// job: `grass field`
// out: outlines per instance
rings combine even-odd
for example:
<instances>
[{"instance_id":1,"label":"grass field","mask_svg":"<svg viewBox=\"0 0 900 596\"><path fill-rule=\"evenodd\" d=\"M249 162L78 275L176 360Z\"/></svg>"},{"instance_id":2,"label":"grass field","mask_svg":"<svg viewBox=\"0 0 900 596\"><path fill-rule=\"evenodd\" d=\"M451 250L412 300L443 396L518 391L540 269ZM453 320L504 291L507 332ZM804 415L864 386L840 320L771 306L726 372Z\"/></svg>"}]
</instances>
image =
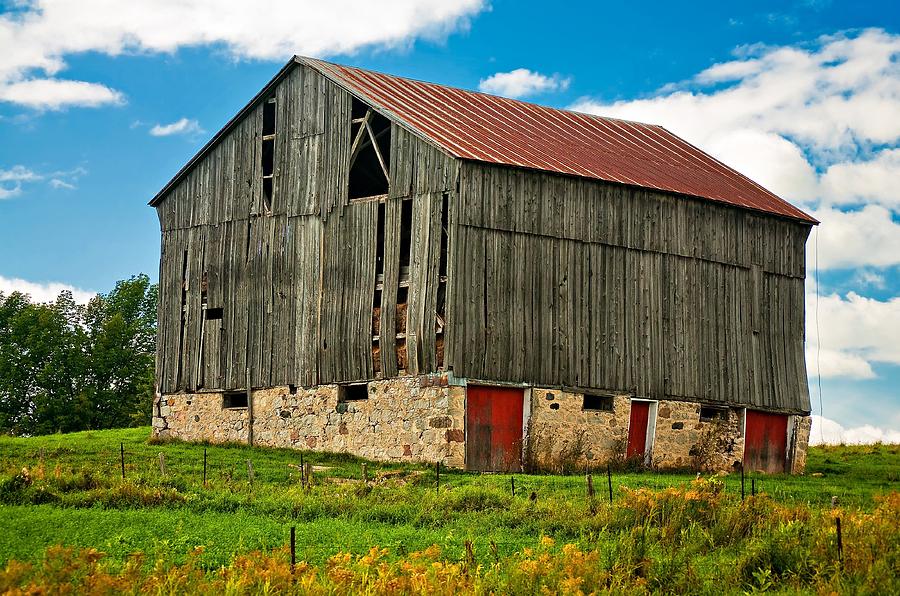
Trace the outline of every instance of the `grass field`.
<instances>
[{"instance_id":1,"label":"grass field","mask_svg":"<svg viewBox=\"0 0 900 596\"><path fill-rule=\"evenodd\" d=\"M149 574L158 560L212 578L241 554L262 550L275 567L284 562L290 526L296 526L297 556L314 570L331 569L337 553L349 553L348 573L369 564L373 545L388 550L376 557L387 575L403 575L412 561L434 560L466 572L464 589L513 589L525 560L545 558L546 565L598 558L589 567L608 570L605 589L664 590L681 588L699 592L744 591L765 588L900 592L900 501L896 493L900 479L900 446L812 448L805 476L754 476L760 497L741 502L739 475L697 483L694 475L613 472L613 504L608 503L606 470L594 474L595 499L587 498L585 476L484 475L442 470L439 490L432 466L366 463L368 483L361 482L363 461L347 456L304 452L301 457L315 466L311 488L300 485L300 452L290 450L148 442L149 428L25 438L0 438L0 563L7 565L5 588L26 585L37 577L13 574L18 561L37 564L48 559L47 548L57 544L103 551L103 572L124 573L135 552L143 552L142 567ZM833 515L844 516L845 563L838 568L833 522ZM624 572L621 585L618 565L625 560L640 570ZM120 446L125 450L125 480L121 478ZM204 447L207 451L207 485L203 484ZM831 511L832 496L838 497L841 508ZM541 584L536 580L518 587L529 590ZM160 471L159 454L164 454L166 475ZM409 555L436 545L427 555ZM337 583L329 589L341 591L349 586Z\"/></svg>"}]
</instances>

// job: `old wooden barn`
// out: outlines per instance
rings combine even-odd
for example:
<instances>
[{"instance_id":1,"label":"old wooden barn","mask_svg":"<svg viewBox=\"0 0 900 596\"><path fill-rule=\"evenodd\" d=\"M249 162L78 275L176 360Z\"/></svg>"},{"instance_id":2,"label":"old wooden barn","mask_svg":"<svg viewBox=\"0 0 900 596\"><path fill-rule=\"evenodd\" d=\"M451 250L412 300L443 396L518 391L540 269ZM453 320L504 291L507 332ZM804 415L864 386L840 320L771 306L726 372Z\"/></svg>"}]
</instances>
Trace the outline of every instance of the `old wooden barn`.
<instances>
[{"instance_id":1,"label":"old wooden barn","mask_svg":"<svg viewBox=\"0 0 900 596\"><path fill-rule=\"evenodd\" d=\"M813 218L659 126L591 116L295 56L153 199L162 231L157 383L153 425L157 435L340 451L381 459L438 461L477 470L594 466L630 456L653 466L723 468L738 465L774 471L802 469L809 432L809 403L804 356L804 251Z\"/></svg>"}]
</instances>

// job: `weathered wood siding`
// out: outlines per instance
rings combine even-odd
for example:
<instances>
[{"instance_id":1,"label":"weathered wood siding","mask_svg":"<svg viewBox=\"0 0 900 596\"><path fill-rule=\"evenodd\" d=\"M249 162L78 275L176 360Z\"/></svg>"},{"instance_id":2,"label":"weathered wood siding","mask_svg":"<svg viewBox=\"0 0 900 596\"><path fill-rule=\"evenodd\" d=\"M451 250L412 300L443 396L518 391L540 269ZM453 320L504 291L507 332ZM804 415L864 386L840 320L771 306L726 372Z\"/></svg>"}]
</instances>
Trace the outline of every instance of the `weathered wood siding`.
<instances>
[{"instance_id":1,"label":"weathered wood siding","mask_svg":"<svg viewBox=\"0 0 900 596\"><path fill-rule=\"evenodd\" d=\"M460 198L452 231L450 326L447 362L460 377L629 392L639 397L724 402L795 411L809 411L804 351L804 255L809 226L702 201L617 185L468 162L460 168Z\"/></svg>"},{"instance_id":2,"label":"weathered wood siding","mask_svg":"<svg viewBox=\"0 0 900 596\"><path fill-rule=\"evenodd\" d=\"M378 201L350 202L347 197L351 95L314 71L298 65L275 89L277 115L272 210L264 214L261 179L262 103L232 129L157 205L162 233L157 378L161 392L245 388L248 368L253 388L292 384L302 386L375 378L372 350L372 323L378 212ZM394 125L391 140L391 183L385 211L385 286L381 325L393 331L401 203L405 198L413 201L408 320L409 372L435 370L434 317L443 194L456 191L456 161ZM380 350L381 370L395 375L397 366L392 333L387 333L391 346ZM208 320L203 316L202 299L205 292L208 309L222 308L222 320Z\"/></svg>"},{"instance_id":3,"label":"weathered wood siding","mask_svg":"<svg viewBox=\"0 0 900 596\"><path fill-rule=\"evenodd\" d=\"M407 375L435 371L442 360L434 326L439 306L442 223L449 234L444 365L457 375L473 379L628 392L640 397L724 402L793 411L809 411L803 350L805 247L809 226L713 203L594 181L455 160L393 122L391 129L389 191L384 201L383 234L379 234L379 200L348 201L352 96L347 91L305 66L296 66L274 89L277 113L272 208L266 213L262 193L262 103L232 128L157 205L162 231L157 375L161 392L246 388L248 369L252 387L356 381L398 375L402 359ZM412 201L407 304L398 308L403 201ZM383 250L383 289L377 294L376 257ZM208 309L222 309L222 319L203 317L203 295ZM373 334L378 336L377 356L373 356Z\"/></svg>"}]
</instances>

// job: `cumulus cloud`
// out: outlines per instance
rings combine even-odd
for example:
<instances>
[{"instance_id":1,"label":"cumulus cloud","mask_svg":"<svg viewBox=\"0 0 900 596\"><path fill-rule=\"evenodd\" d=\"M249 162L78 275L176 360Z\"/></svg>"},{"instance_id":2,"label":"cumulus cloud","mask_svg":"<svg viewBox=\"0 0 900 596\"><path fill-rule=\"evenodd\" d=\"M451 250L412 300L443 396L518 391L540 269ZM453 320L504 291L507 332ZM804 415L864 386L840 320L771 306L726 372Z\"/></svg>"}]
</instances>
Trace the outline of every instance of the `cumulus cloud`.
<instances>
[{"instance_id":1,"label":"cumulus cloud","mask_svg":"<svg viewBox=\"0 0 900 596\"><path fill-rule=\"evenodd\" d=\"M884 363L900 365L900 305L900 296L882 301L850 292L843 296L836 294L817 296L813 292L806 295L807 367L811 377L819 373L825 378L843 377L854 379L865 379L876 377L872 363Z\"/></svg>"},{"instance_id":2,"label":"cumulus cloud","mask_svg":"<svg viewBox=\"0 0 900 596\"><path fill-rule=\"evenodd\" d=\"M121 93L101 84L91 83L81 81L50 79L32 79L0 85L0 100L38 109L56 110L66 106L95 107L107 104L120 104L124 102L124 97Z\"/></svg>"},{"instance_id":3,"label":"cumulus cloud","mask_svg":"<svg viewBox=\"0 0 900 596\"><path fill-rule=\"evenodd\" d=\"M396 0L387 4L360 0L336 0L326 3L309 0L270 0L262 4L237 0L136 0L125 3L111 3L106 0L32 0L0 16L0 100L47 109L69 106L94 106L123 102L123 95L101 83L58 79L56 75L65 69L67 56L91 51L113 56L128 53L172 53L185 46L213 46L224 49L232 58L283 60L296 53L320 56L355 52L366 47L391 47L405 45L420 37L439 37L466 25L467 19L485 8L485 0Z\"/></svg>"},{"instance_id":4,"label":"cumulus cloud","mask_svg":"<svg viewBox=\"0 0 900 596\"><path fill-rule=\"evenodd\" d=\"M536 94L563 90L567 89L570 83L570 79L561 77L555 74L548 76L523 68L519 68L509 72L497 73L479 82L479 90L486 93L491 93L512 98L518 98Z\"/></svg>"},{"instance_id":5,"label":"cumulus cloud","mask_svg":"<svg viewBox=\"0 0 900 596\"><path fill-rule=\"evenodd\" d=\"M900 210L900 111L900 37L875 28L856 34L824 37L811 44L785 47L751 46L738 49L733 60L712 66L686 81L665 87L649 98L609 103L586 99L573 106L581 111L662 124L790 201L799 202L821 220L819 265L821 269L895 265L899 260L900 226L892 219Z\"/></svg>"},{"instance_id":6,"label":"cumulus cloud","mask_svg":"<svg viewBox=\"0 0 900 596\"><path fill-rule=\"evenodd\" d=\"M81 289L67 284L56 282L38 283L16 278L7 278L0 275L0 293L8 295L14 292L18 292L30 295L32 300L36 302L54 302L62 290L71 292L74 300L78 303L88 303L97 293Z\"/></svg>"},{"instance_id":7,"label":"cumulus cloud","mask_svg":"<svg viewBox=\"0 0 900 596\"><path fill-rule=\"evenodd\" d=\"M200 126L198 121L194 119L182 118L169 124L157 124L150 129L149 133L150 135L159 137L177 135L188 135L199 134L204 132Z\"/></svg>"},{"instance_id":8,"label":"cumulus cloud","mask_svg":"<svg viewBox=\"0 0 900 596\"><path fill-rule=\"evenodd\" d=\"M816 415L811 415L812 422L810 436L810 445L864 444L883 443L895 444L900 443L900 431L892 429L885 429L866 424L858 427L846 428L836 421Z\"/></svg>"}]
</instances>

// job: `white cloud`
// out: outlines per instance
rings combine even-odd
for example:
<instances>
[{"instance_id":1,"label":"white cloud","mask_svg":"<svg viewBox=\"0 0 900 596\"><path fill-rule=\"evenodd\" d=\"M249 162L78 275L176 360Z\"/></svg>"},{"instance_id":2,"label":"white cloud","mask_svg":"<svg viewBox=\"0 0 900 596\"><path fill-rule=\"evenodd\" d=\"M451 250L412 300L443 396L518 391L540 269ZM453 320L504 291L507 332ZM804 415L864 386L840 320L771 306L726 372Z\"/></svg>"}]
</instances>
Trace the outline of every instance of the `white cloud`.
<instances>
[{"instance_id":1,"label":"white cloud","mask_svg":"<svg viewBox=\"0 0 900 596\"><path fill-rule=\"evenodd\" d=\"M69 80L49 79L30 79L22 81L0 85L0 100L38 109L56 110L67 106L96 107L108 104L120 104L124 102L124 96L119 92L100 84Z\"/></svg>"},{"instance_id":2,"label":"white cloud","mask_svg":"<svg viewBox=\"0 0 900 596\"><path fill-rule=\"evenodd\" d=\"M810 269L816 265L816 252L818 249L818 267L823 270L828 269L847 269L864 266L883 268L900 264L900 223L895 222L891 211L879 205L869 205L859 209L847 211L831 208L810 211L811 214L822 222L818 229L813 231L807 244L807 264Z\"/></svg>"},{"instance_id":3,"label":"white cloud","mask_svg":"<svg viewBox=\"0 0 900 596\"><path fill-rule=\"evenodd\" d=\"M900 430L879 428L868 424L851 428L845 428L839 423L833 420L815 415L811 415L812 422L810 436L810 445L826 444L830 445L849 444L870 444L879 442L893 444L900 443Z\"/></svg>"},{"instance_id":4,"label":"white cloud","mask_svg":"<svg viewBox=\"0 0 900 596\"><path fill-rule=\"evenodd\" d=\"M550 76L541 74L524 68L519 68L509 72L497 73L479 82L479 91L496 94L512 98L516 98L548 92L566 90L570 83L570 79L561 77L555 74Z\"/></svg>"},{"instance_id":5,"label":"white cloud","mask_svg":"<svg viewBox=\"0 0 900 596\"><path fill-rule=\"evenodd\" d=\"M828 167L821 179L821 189L822 197L832 204L880 203L897 211L900 206L900 185L897 180L900 176L900 149L881 150L873 159L865 161L837 163Z\"/></svg>"},{"instance_id":6,"label":"white cloud","mask_svg":"<svg viewBox=\"0 0 900 596\"><path fill-rule=\"evenodd\" d=\"M38 283L16 278L7 278L0 275L0 293L8 295L14 292L19 292L30 295L34 302L50 302L55 301L60 292L65 291L71 292L76 303L86 303L96 295L96 293L74 287L70 285L56 282Z\"/></svg>"},{"instance_id":7,"label":"white cloud","mask_svg":"<svg viewBox=\"0 0 900 596\"><path fill-rule=\"evenodd\" d=\"M0 200L21 195L23 191L23 184L47 180L48 185L54 189L72 189L76 188L75 182L88 171L81 166L68 170L55 171L48 174L40 173L22 165L15 165L8 169L0 169Z\"/></svg>"},{"instance_id":8,"label":"white cloud","mask_svg":"<svg viewBox=\"0 0 900 596\"><path fill-rule=\"evenodd\" d=\"M42 178L32 170L21 165L16 165L7 170L0 169L0 182L27 182L31 181L38 180Z\"/></svg>"},{"instance_id":9,"label":"white cloud","mask_svg":"<svg viewBox=\"0 0 900 596\"><path fill-rule=\"evenodd\" d=\"M77 188L74 184L67 182L57 178L54 178L49 181L50 186L55 189L64 189L71 190Z\"/></svg>"},{"instance_id":10,"label":"white cloud","mask_svg":"<svg viewBox=\"0 0 900 596\"><path fill-rule=\"evenodd\" d=\"M199 134L204 132L196 119L182 118L172 123L163 125L158 123L150 129L149 134L158 137L183 134L188 135L195 134Z\"/></svg>"},{"instance_id":11,"label":"white cloud","mask_svg":"<svg viewBox=\"0 0 900 596\"><path fill-rule=\"evenodd\" d=\"M41 177L26 167L21 165L16 165L7 170L0 168L0 200L14 197L22 194L22 183L39 180Z\"/></svg>"},{"instance_id":12,"label":"white cloud","mask_svg":"<svg viewBox=\"0 0 900 596\"><path fill-rule=\"evenodd\" d=\"M185 46L211 46L222 48L234 58L285 60L294 53L320 56L354 52L366 47L392 47L405 45L420 37L437 38L466 25L468 18L484 9L486 0L397 0L387 3L358 0L335 0L325 3L308 0L270 0L260 3L232 0L134 0L123 4L102 0L35 0L19 5L19 9L0 16L0 100L44 108L58 108L68 105L93 106L123 101L120 93L100 83L61 80L52 78L66 67L66 57L90 51L113 56L125 53L172 53Z\"/></svg>"},{"instance_id":13,"label":"white cloud","mask_svg":"<svg viewBox=\"0 0 900 596\"><path fill-rule=\"evenodd\" d=\"M662 124L792 202L799 202L821 221L819 267L823 269L865 266L883 267L900 263L900 227L891 217L900 211L900 94L900 36L872 28L854 36L842 35L821 38L811 45L788 47L751 46L738 49L734 60L714 65L684 83L666 86L650 98L609 103L583 99L573 108L588 112ZM846 214L835 207L856 209Z\"/></svg>"},{"instance_id":14,"label":"white cloud","mask_svg":"<svg viewBox=\"0 0 900 596\"><path fill-rule=\"evenodd\" d=\"M873 271L865 269L858 270L853 279L855 285L864 287L867 286L879 289L884 289L886 286L886 279L883 275Z\"/></svg>"},{"instance_id":15,"label":"white cloud","mask_svg":"<svg viewBox=\"0 0 900 596\"><path fill-rule=\"evenodd\" d=\"M881 301L850 292L843 296L836 294L816 296L813 292L806 295L806 319L807 342L806 353L807 367L811 377L820 372L823 378L841 377L855 379L872 378L876 376L872 366L873 362L900 365L900 302L900 296Z\"/></svg>"}]
</instances>

